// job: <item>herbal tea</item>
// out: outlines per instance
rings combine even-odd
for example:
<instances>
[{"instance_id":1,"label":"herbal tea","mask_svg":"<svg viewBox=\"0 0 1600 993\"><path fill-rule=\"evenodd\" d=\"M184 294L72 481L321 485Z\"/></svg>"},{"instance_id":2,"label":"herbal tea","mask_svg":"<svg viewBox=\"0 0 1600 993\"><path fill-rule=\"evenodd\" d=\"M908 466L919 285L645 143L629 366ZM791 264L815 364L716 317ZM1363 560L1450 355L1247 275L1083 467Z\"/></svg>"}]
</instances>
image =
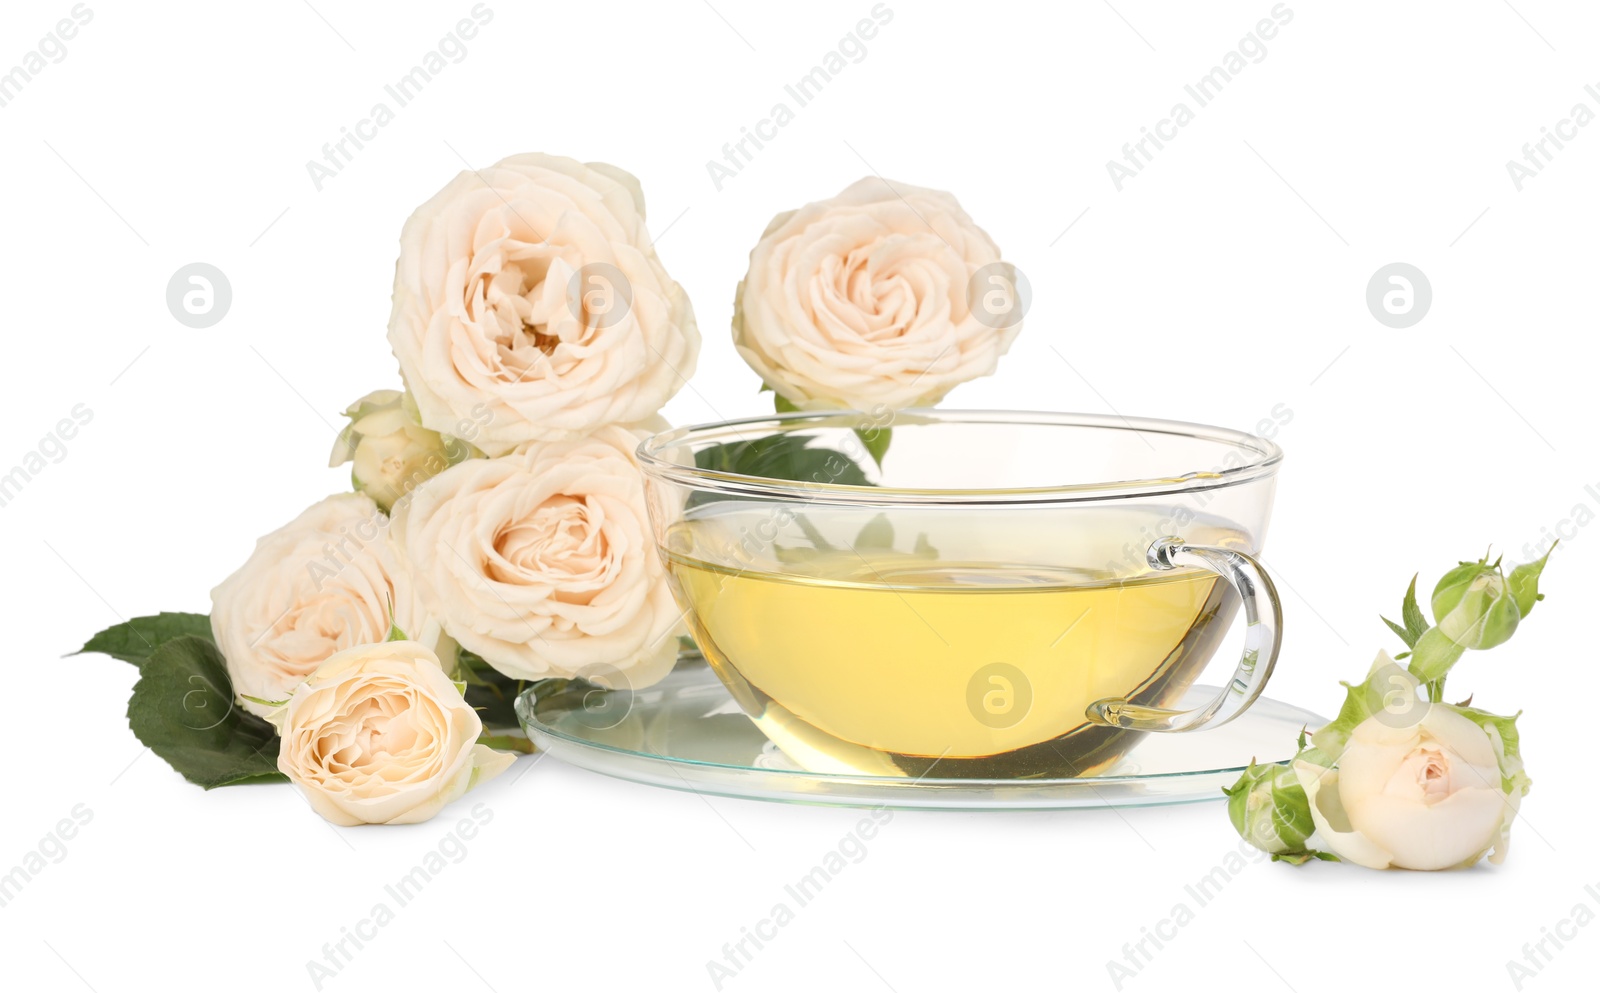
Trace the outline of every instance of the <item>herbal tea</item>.
<instances>
[{"instance_id":1,"label":"herbal tea","mask_svg":"<svg viewBox=\"0 0 1600 993\"><path fill-rule=\"evenodd\" d=\"M799 520L802 542L751 542L751 514L719 513L713 504L669 531L666 552L672 578L704 653L763 732L796 761L812 771L947 777L1073 776L1091 773L1126 751L1130 733L1087 723L1084 709L1096 700L1117 696L1160 707L1172 703L1191 683L1225 631L1238 597L1212 572L1188 569L1155 572L1136 555L1099 547L1093 530L1054 535L1019 518L1015 526L981 533L923 514L899 551L889 518L879 518L852 541L825 538L826 522ZM1205 540L1225 544L1237 536L1211 529ZM1106 529L1101 534L1127 535L1126 520ZM1039 564L1055 555L1068 566Z\"/></svg>"}]
</instances>

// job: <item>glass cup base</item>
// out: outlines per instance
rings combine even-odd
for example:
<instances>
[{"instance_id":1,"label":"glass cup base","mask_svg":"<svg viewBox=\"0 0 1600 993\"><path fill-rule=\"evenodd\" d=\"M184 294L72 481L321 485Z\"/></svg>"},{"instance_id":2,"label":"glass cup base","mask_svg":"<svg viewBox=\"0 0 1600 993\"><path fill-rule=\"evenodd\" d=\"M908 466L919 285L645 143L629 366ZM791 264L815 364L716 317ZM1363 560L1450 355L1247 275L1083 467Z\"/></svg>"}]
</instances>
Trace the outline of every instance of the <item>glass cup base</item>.
<instances>
[{"instance_id":1,"label":"glass cup base","mask_svg":"<svg viewBox=\"0 0 1600 993\"><path fill-rule=\"evenodd\" d=\"M1234 783L1252 759L1265 763L1291 759L1299 730L1326 723L1321 715L1265 697L1230 723L1193 736L1148 735L1134 751L1094 774L1065 778L941 778L937 761L916 776L813 772L802 769L772 743L741 710L698 653L685 653L667 679L645 690L609 694L580 683L548 684L528 689L517 702L518 717L536 746L575 766L633 782L718 796L830 806L965 810L1050 809L1160 805L1222 799L1221 788ZM1197 705L1216 696L1216 687L1197 685L1188 689L1183 702Z\"/></svg>"}]
</instances>

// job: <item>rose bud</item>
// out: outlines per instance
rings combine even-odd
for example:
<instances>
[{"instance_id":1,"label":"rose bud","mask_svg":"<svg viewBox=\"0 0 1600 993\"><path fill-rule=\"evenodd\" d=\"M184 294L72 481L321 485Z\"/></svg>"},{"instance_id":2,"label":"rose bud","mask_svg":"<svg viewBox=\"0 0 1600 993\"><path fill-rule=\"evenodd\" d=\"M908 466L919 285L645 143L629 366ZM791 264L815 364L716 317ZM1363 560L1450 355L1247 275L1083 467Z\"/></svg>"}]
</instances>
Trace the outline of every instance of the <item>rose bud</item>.
<instances>
[{"instance_id":1,"label":"rose bud","mask_svg":"<svg viewBox=\"0 0 1600 993\"><path fill-rule=\"evenodd\" d=\"M1228 797L1229 817L1238 833L1253 846L1273 856L1274 860L1301 861L1314 855L1305 850L1305 843L1315 828L1306 794L1293 770L1286 764L1261 765L1252 761L1239 781L1230 789L1222 790Z\"/></svg>"},{"instance_id":2,"label":"rose bud","mask_svg":"<svg viewBox=\"0 0 1600 993\"><path fill-rule=\"evenodd\" d=\"M353 461L352 480L355 490L368 494L385 513L412 489L470 453L464 442L446 440L443 436L420 425L408 396L397 390L379 390L368 394L343 412L351 421L340 433L330 455L330 467Z\"/></svg>"},{"instance_id":3,"label":"rose bud","mask_svg":"<svg viewBox=\"0 0 1600 993\"><path fill-rule=\"evenodd\" d=\"M1499 566L1480 562L1464 564L1446 574L1435 588L1432 599L1432 606L1440 633L1462 648L1481 650L1495 647L1510 639L1520 622L1521 614L1516 598Z\"/></svg>"}]
</instances>

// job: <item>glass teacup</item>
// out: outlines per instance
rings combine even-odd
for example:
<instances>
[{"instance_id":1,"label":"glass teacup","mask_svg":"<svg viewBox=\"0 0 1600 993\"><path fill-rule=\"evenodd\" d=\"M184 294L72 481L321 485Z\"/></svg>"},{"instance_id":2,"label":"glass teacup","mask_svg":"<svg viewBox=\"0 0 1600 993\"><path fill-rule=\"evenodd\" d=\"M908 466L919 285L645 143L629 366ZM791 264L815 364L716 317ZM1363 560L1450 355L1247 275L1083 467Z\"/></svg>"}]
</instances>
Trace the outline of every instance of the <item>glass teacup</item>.
<instances>
[{"instance_id":1,"label":"glass teacup","mask_svg":"<svg viewBox=\"0 0 1600 993\"><path fill-rule=\"evenodd\" d=\"M915 410L877 416L856 412L786 414L677 429L653 437L639 447L656 541L696 642L740 707L787 756L810 771L902 776L1009 778L1092 775L1122 757L1147 732L1178 732L1217 726L1237 716L1261 693L1277 657L1282 614L1273 584L1254 557L1265 535L1281 451L1268 439L1220 428L1157 420L1052 413ZM1243 656L1224 688L1197 710L1170 709L1200 675L1242 603L1247 625Z\"/></svg>"}]
</instances>

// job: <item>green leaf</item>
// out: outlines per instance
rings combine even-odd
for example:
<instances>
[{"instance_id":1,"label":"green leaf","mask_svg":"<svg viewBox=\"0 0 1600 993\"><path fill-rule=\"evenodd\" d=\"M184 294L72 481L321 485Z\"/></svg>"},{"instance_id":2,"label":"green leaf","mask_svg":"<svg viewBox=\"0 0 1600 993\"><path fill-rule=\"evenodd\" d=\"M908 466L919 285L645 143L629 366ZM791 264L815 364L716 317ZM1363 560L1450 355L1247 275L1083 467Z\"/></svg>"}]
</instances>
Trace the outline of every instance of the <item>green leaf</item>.
<instances>
[{"instance_id":1,"label":"green leaf","mask_svg":"<svg viewBox=\"0 0 1600 993\"><path fill-rule=\"evenodd\" d=\"M1513 569L1508 580L1508 585L1522 616L1526 616L1544 596L1538 592L1538 583L1543 570L1556 545L1552 544L1551 548L1537 561L1520 565Z\"/></svg>"},{"instance_id":2,"label":"green leaf","mask_svg":"<svg viewBox=\"0 0 1600 993\"><path fill-rule=\"evenodd\" d=\"M1410 647L1414 647L1415 641L1408 629L1380 615L1380 619Z\"/></svg>"},{"instance_id":3,"label":"green leaf","mask_svg":"<svg viewBox=\"0 0 1600 993\"><path fill-rule=\"evenodd\" d=\"M1414 649L1417 642L1429 626L1425 617L1418 604L1416 593L1417 576L1414 575L1403 599L1402 612L1403 626L1380 615L1380 619L1396 634L1402 639L1408 649Z\"/></svg>"},{"instance_id":4,"label":"green leaf","mask_svg":"<svg viewBox=\"0 0 1600 993\"><path fill-rule=\"evenodd\" d=\"M460 676L466 684L464 699L477 710L485 729L516 729L520 727L514 708L516 699L527 686L526 682L502 674L478 655L462 650L460 654Z\"/></svg>"},{"instance_id":5,"label":"green leaf","mask_svg":"<svg viewBox=\"0 0 1600 993\"><path fill-rule=\"evenodd\" d=\"M778 434L745 442L734 442L711 446L696 453L696 465L700 468L735 473L773 480L861 486L871 485L861 467L847 455L831 449L809 447L812 438L794 434Z\"/></svg>"},{"instance_id":6,"label":"green leaf","mask_svg":"<svg viewBox=\"0 0 1600 993\"><path fill-rule=\"evenodd\" d=\"M783 413L799 412L801 408L796 406L780 394L773 390L774 407L776 412ZM769 387L763 387L766 389L772 389Z\"/></svg>"},{"instance_id":7,"label":"green leaf","mask_svg":"<svg viewBox=\"0 0 1600 993\"><path fill-rule=\"evenodd\" d=\"M855 428L855 433L875 462L881 467L892 440L892 429L886 427L880 428Z\"/></svg>"},{"instance_id":8,"label":"green leaf","mask_svg":"<svg viewBox=\"0 0 1600 993\"><path fill-rule=\"evenodd\" d=\"M490 683L480 674L481 669L495 672L481 657L464 649L460 649L458 655L458 677L469 686L486 686Z\"/></svg>"},{"instance_id":9,"label":"green leaf","mask_svg":"<svg viewBox=\"0 0 1600 993\"><path fill-rule=\"evenodd\" d=\"M1403 601L1402 616L1409 639L1407 643L1409 648L1414 648L1417 641L1430 626L1418 603L1416 592L1417 575L1415 573Z\"/></svg>"},{"instance_id":10,"label":"green leaf","mask_svg":"<svg viewBox=\"0 0 1600 993\"><path fill-rule=\"evenodd\" d=\"M220 652L212 641L186 634L164 642L143 665L128 706L129 725L138 739L188 780L207 789L241 782L285 780L277 768L279 738L270 723L239 708Z\"/></svg>"},{"instance_id":11,"label":"green leaf","mask_svg":"<svg viewBox=\"0 0 1600 993\"><path fill-rule=\"evenodd\" d=\"M163 612L156 615L136 617L98 632L75 654L102 653L140 666L166 641L185 635L211 640L212 634L208 615L177 612Z\"/></svg>"},{"instance_id":12,"label":"green leaf","mask_svg":"<svg viewBox=\"0 0 1600 993\"><path fill-rule=\"evenodd\" d=\"M862 549L872 549L889 550L893 548L894 538L894 530L892 522L886 514L880 513L871 518L860 530L853 544L858 551Z\"/></svg>"}]
</instances>

